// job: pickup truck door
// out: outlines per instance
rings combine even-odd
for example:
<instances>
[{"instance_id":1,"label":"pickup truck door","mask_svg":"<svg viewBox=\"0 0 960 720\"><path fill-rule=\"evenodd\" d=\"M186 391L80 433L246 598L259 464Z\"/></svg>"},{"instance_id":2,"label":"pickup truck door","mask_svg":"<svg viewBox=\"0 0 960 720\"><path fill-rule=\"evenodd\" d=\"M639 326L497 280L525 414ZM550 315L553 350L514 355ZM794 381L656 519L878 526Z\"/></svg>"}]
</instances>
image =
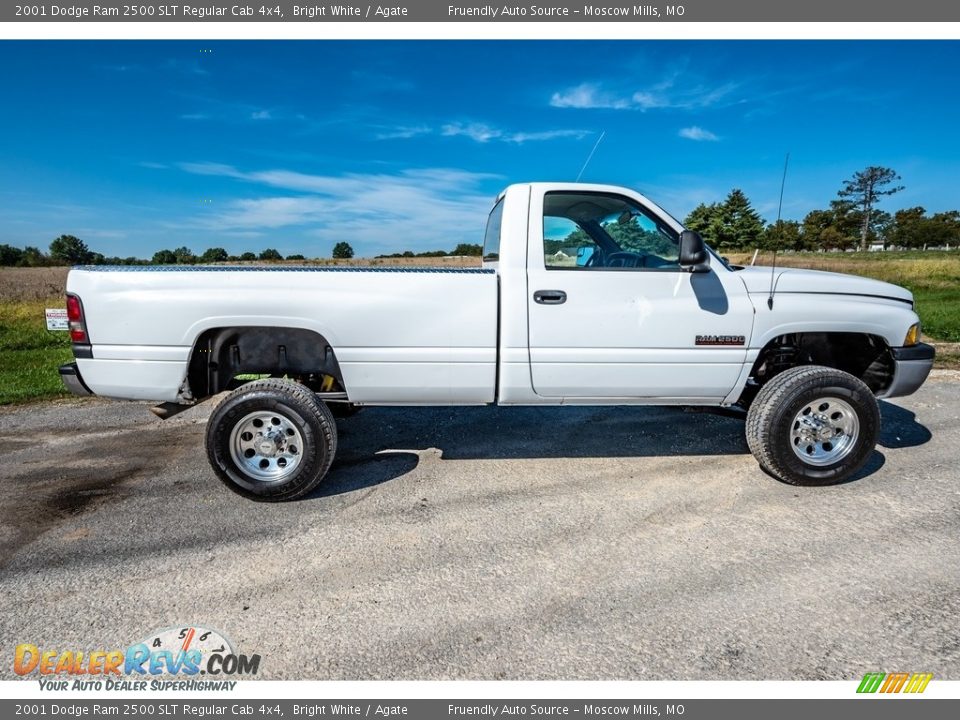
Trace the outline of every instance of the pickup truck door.
<instances>
[{"instance_id":1,"label":"pickup truck door","mask_svg":"<svg viewBox=\"0 0 960 720\"><path fill-rule=\"evenodd\" d=\"M638 196L607 192L534 190L531 197L527 272L530 364L533 392L544 397L586 401L593 399L610 401L720 401L733 389L744 366L755 312L740 279L714 257L709 272L693 273L682 270L677 262L679 226Z\"/></svg>"}]
</instances>

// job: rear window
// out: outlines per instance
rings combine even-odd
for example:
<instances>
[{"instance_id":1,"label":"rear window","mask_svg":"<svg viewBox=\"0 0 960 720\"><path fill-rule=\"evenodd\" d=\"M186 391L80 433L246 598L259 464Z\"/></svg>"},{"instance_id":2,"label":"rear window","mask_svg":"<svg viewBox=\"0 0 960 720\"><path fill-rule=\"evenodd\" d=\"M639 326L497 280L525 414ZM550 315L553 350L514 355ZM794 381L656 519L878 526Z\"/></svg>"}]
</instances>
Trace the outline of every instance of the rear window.
<instances>
[{"instance_id":1,"label":"rear window","mask_svg":"<svg viewBox=\"0 0 960 720\"><path fill-rule=\"evenodd\" d=\"M498 261L504 199L502 197L490 213L487 224L484 238L483 251L483 261Z\"/></svg>"}]
</instances>

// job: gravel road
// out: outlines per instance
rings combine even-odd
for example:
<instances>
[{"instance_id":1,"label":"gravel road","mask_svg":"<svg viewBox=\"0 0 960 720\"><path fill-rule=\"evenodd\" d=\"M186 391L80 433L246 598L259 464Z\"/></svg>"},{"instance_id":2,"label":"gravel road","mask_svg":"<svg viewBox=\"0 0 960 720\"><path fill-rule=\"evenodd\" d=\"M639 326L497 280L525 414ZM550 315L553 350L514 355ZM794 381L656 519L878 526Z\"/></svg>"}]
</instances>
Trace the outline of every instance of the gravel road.
<instances>
[{"instance_id":1,"label":"gravel road","mask_svg":"<svg viewBox=\"0 0 960 720\"><path fill-rule=\"evenodd\" d=\"M207 467L202 444L208 405L160 422L141 404L98 401L49 403L0 411L0 501L1 678L11 678L13 644L30 642L53 649L123 648L159 628L194 623L218 629L242 652L261 654L261 677L275 679L854 679L869 671L922 671L960 680L960 486L960 372L938 371L914 397L883 403L882 443L859 478L834 488L793 488L764 475L748 453L739 419L706 413L657 408L372 408L340 423L340 456L321 491L302 501L278 505L253 504L227 491Z\"/></svg>"}]
</instances>

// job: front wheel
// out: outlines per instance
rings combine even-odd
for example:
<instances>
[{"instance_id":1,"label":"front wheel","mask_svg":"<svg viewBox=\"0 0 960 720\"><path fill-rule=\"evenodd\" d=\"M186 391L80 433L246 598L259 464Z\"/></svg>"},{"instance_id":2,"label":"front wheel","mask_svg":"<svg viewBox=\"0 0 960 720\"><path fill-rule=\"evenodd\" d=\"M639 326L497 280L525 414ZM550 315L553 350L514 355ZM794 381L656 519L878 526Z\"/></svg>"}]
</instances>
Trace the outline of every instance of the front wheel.
<instances>
[{"instance_id":1,"label":"front wheel","mask_svg":"<svg viewBox=\"0 0 960 720\"><path fill-rule=\"evenodd\" d=\"M229 394L216 408L208 421L206 443L208 458L215 473L231 490L249 499L268 502L290 500L306 495L324 479L336 453L337 437L335 421L328 407L306 388L289 380L264 379L245 384Z\"/></svg>"},{"instance_id":2,"label":"front wheel","mask_svg":"<svg viewBox=\"0 0 960 720\"><path fill-rule=\"evenodd\" d=\"M831 485L847 480L862 468L876 445L880 427L879 407L873 393L860 379L839 370L820 366L801 366L784 371L763 386L752 403L747 415L746 436L749 448L763 469L785 482L796 485Z\"/></svg>"}]
</instances>

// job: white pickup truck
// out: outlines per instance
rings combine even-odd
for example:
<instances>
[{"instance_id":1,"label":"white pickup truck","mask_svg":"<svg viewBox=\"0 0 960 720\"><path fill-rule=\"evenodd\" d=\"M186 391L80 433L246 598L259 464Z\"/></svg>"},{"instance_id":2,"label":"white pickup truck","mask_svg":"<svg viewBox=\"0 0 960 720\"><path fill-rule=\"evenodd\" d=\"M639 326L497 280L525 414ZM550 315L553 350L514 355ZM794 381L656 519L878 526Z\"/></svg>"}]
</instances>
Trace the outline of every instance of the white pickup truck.
<instances>
[{"instance_id":1,"label":"white pickup truck","mask_svg":"<svg viewBox=\"0 0 960 720\"><path fill-rule=\"evenodd\" d=\"M925 381L935 352L922 342L911 293L898 286L850 275L729 265L658 205L630 189L594 184L536 183L509 186L496 200L486 226L482 269L263 266L77 267L68 275L67 304L75 361L60 368L62 378L73 393L164 402L159 415L230 390L213 412L207 427L207 453L214 471L233 491L255 500L274 501L301 497L322 481L336 455L335 415L366 405L554 405L583 404L739 407L746 411L747 443L764 470L788 483L821 485L840 482L860 470L876 443L880 421L877 399L911 394Z\"/></svg>"}]
</instances>

